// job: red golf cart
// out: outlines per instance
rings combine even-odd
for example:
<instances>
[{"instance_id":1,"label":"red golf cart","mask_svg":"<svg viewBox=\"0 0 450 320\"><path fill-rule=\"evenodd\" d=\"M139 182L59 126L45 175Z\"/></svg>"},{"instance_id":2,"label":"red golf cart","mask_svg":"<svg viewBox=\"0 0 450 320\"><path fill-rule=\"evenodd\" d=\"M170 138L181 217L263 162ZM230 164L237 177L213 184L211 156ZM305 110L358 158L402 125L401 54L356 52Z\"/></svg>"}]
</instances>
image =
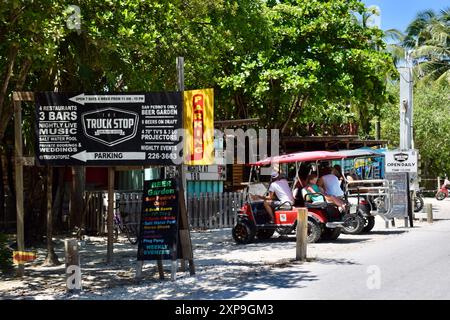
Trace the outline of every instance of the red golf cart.
<instances>
[{"instance_id":1,"label":"red golf cart","mask_svg":"<svg viewBox=\"0 0 450 320\"><path fill-rule=\"evenodd\" d=\"M253 201L251 192L247 192L247 200L243 207L239 210L237 223L232 230L232 235L235 241L240 244L244 244L251 243L255 238L262 239L267 239L271 237L275 231L281 235L291 234L295 229L297 222L297 208L305 206L308 210L308 242L313 243L321 239L326 240L334 240L338 238L344 225L352 223L349 215L345 213L341 213L335 205L327 203L323 195L323 202L313 203L308 202L301 196L296 198L296 202L293 207L288 203L282 204L278 207L274 208L274 222L270 223L270 217L264 208L263 201ZM319 161L325 161L341 159L346 156L334 152L320 151L314 151L310 152L302 152L278 156L272 158L268 158L252 164L249 183L247 191L250 189L253 175L259 169L263 166L270 165L271 163L286 164L295 164L296 169L300 163L314 163L317 169ZM305 195L319 195L309 193ZM292 190L295 186L295 183L293 183ZM346 221L343 219L346 215Z\"/></svg>"}]
</instances>

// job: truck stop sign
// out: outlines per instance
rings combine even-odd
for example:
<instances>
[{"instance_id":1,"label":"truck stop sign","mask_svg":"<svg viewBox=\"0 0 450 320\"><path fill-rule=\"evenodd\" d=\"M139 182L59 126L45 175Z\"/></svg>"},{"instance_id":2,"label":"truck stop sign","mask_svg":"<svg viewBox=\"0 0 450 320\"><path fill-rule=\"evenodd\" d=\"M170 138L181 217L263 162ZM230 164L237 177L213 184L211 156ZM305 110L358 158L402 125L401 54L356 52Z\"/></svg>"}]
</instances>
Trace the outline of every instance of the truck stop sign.
<instances>
[{"instance_id":1,"label":"truck stop sign","mask_svg":"<svg viewBox=\"0 0 450 320\"><path fill-rule=\"evenodd\" d=\"M60 166L71 165L104 166L133 165L173 165L176 158L180 156L181 147L179 139L176 134L176 130L182 128L181 118L182 114L182 96L180 92L139 93L89 94L44 92L35 94L36 104L36 158L40 165Z\"/></svg>"}]
</instances>

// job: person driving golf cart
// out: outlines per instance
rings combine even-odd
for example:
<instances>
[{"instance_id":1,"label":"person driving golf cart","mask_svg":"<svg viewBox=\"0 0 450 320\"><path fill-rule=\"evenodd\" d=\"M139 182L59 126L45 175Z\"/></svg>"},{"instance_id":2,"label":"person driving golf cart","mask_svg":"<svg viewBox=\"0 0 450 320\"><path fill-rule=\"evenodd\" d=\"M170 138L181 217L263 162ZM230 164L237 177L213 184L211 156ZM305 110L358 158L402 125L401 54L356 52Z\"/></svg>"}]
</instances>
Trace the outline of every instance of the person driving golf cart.
<instances>
[{"instance_id":1,"label":"person driving golf cart","mask_svg":"<svg viewBox=\"0 0 450 320\"><path fill-rule=\"evenodd\" d=\"M281 207L290 207L294 205L294 198L292 192L286 179L278 172L274 171L271 175L272 181L268 189L269 193L267 196L258 196L259 198L264 200L264 206L271 219L269 223L274 223L274 209Z\"/></svg>"}]
</instances>

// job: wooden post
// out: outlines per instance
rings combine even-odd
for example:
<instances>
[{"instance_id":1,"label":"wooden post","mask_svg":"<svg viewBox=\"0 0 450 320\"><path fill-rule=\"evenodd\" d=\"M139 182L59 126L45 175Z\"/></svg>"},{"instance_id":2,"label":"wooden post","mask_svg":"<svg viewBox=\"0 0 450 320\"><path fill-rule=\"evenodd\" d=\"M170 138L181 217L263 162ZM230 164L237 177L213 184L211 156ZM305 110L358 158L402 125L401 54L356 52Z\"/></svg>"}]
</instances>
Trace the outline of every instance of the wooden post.
<instances>
[{"instance_id":1,"label":"wooden post","mask_svg":"<svg viewBox=\"0 0 450 320\"><path fill-rule=\"evenodd\" d=\"M429 223L433 223L433 218L432 205L431 203L427 203L426 207L427 215L427 222Z\"/></svg>"},{"instance_id":2,"label":"wooden post","mask_svg":"<svg viewBox=\"0 0 450 320\"><path fill-rule=\"evenodd\" d=\"M77 291L82 289L81 282L81 276L80 261L78 245L78 241L75 239L69 239L65 241L65 257L66 275L66 279L67 291L71 292L73 291Z\"/></svg>"},{"instance_id":3,"label":"wooden post","mask_svg":"<svg viewBox=\"0 0 450 320\"><path fill-rule=\"evenodd\" d=\"M144 261L137 261L136 269L136 273L135 278L138 280L142 278L142 272Z\"/></svg>"},{"instance_id":4,"label":"wooden post","mask_svg":"<svg viewBox=\"0 0 450 320\"><path fill-rule=\"evenodd\" d=\"M22 131L22 124L21 101L19 97L16 97L14 92L13 96L14 102L14 123L15 133L14 137L15 145L15 184L16 202L17 224L17 250L21 252L25 251L24 234L24 212L23 199L24 195L23 184L23 169L22 160L23 154ZM24 274L24 264L18 264L17 276L22 277Z\"/></svg>"},{"instance_id":5,"label":"wooden post","mask_svg":"<svg viewBox=\"0 0 450 320\"><path fill-rule=\"evenodd\" d=\"M160 280L164 280L164 269L162 259L158 259L157 262L157 266Z\"/></svg>"},{"instance_id":6,"label":"wooden post","mask_svg":"<svg viewBox=\"0 0 450 320\"><path fill-rule=\"evenodd\" d=\"M107 226L107 231L108 235L107 246L107 264L112 263L113 259L113 232L114 224L113 226L114 208L114 176L115 172L113 167L108 167L108 203Z\"/></svg>"},{"instance_id":7,"label":"wooden post","mask_svg":"<svg viewBox=\"0 0 450 320\"><path fill-rule=\"evenodd\" d=\"M190 229L187 209L186 202L186 175L184 166L183 162L178 166L179 180L179 193L180 215L180 219L179 230L181 231L179 234L179 241L181 241L182 247L182 254L183 260L188 260L189 264L190 275L195 275L195 268L193 258L193 253L191 240L190 233ZM177 88L182 94L183 99L184 85L184 57L176 57L177 79ZM183 115L184 107L182 109L182 124L184 120ZM184 101L182 105L184 105Z\"/></svg>"},{"instance_id":8,"label":"wooden post","mask_svg":"<svg viewBox=\"0 0 450 320\"><path fill-rule=\"evenodd\" d=\"M440 177L437 177L437 190L439 191L441 186L441 182Z\"/></svg>"},{"instance_id":9,"label":"wooden post","mask_svg":"<svg viewBox=\"0 0 450 320\"><path fill-rule=\"evenodd\" d=\"M296 238L296 260L301 261L306 261L307 251L307 220L308 212L306 208L299 208L298 211L297 221Z\"/></svg>"},{"instance_id":10,"label":"wooden post","mask_svg":"<svg viewBox=\"0 0 450 320\"><path fill-rule=\"evenodd\" d=\"M53 170L51 167L47 167L47 256L44 262L44 265L59 265L60 263L54 249L52 241L53 229L53 225L52 220L53 222L52 199L52 188Z\"/></svg>"}]
</instances>

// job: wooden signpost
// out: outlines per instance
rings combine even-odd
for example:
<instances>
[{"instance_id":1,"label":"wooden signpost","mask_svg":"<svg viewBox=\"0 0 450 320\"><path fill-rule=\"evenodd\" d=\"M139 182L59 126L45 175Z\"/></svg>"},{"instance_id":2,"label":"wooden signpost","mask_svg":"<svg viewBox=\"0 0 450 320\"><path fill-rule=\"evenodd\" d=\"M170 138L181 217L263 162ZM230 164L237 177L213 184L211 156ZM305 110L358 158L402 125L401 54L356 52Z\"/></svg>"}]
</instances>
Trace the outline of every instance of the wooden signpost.
<instances>
[{"instance_id":1,"label":"wooden signpost","mask_svg":"<svg viewBox=\"0 0 450 320\"><path fill-rule=\"evenodd\" d=\"M23 197L24 193L23 182L23 151L22 128L22 114L21 101L34 101L34 94L30 92L13 92L14 115L15 145L15 185L16 201L17 223L17 249L20 253L25 251L24 234L24 208ZM24 264L18 264L17 276L22 277L24 274Z\"/></svg>"},{"instance_id":2,"label":"wooden signpost","mask_svg":"<svg viewBox=\"0 0 450 320\"><path fill-rule=\"evenodd\" d=\"M17 219L17 243L19 252L24 252L23 165L34 165L34 162L23 156L21 101L36 102L37 126L36 158L38 165L57 166L75 165L108 167L108 204L107 227L108 238L107 247L107 263L111 263L113 258L114 198L114 170L132 166L171 165L178 141L172 139L173 130L182 128L184 77L184 59L180 56L177 60L178 80L178 92L146 93L87 94L83 93L79 94L48 92L35 94L31 92L13 92L15 136L15 176ZM186 202L184 165L178 165L177 185L179 215L177 221L177 235L181 250L174 248L172 279L176 277L176 263L178 258L182 259L182 266L188 261L190 274L195 274ZM161 257L157 260L160 277L164 276ZM24 276L24 264L19 264L18 275ZM138 263L137 276L142 273L142 263Z\"/></svg>"}]
</instances>

